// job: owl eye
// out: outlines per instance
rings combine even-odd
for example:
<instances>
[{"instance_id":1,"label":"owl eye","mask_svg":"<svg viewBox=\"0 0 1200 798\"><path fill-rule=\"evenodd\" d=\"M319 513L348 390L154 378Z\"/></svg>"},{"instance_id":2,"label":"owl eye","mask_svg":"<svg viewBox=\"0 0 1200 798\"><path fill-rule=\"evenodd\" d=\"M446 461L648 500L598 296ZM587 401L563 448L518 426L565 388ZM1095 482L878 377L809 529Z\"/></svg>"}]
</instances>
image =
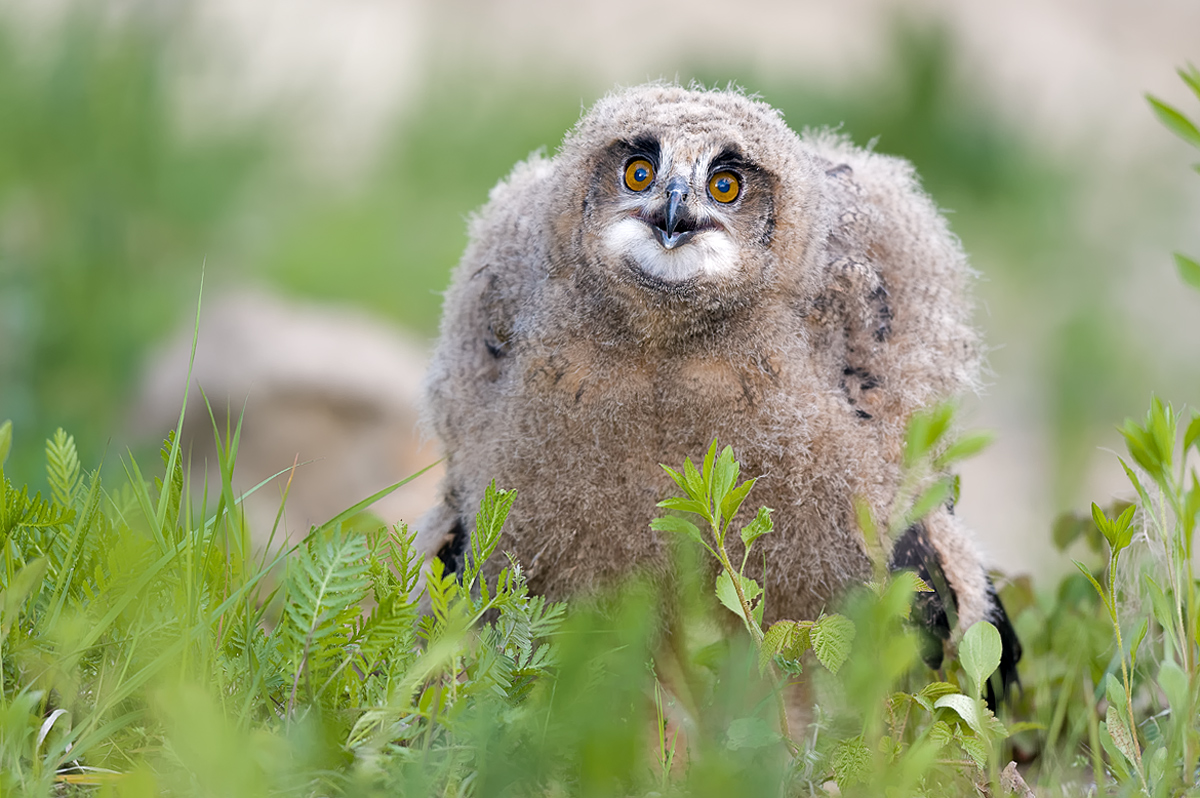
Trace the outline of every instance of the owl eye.
<instances>
[{"instance_id":1,"label":"owl eye","mask_svg":"<svg viewBox=\"0 0 1200 798\"><path fill-rule=\"evenodd\" d=\"M729 171L721 171L711 177L708 184L708 190L711 197L719 203L731 203L737 198L740 192L740 183L737 175Z\"/></svg>"},{"instance_id":2,"label":"owl eye","mask_svg":"<svg viewBox=\"0 0 1200 798\"><path fill-rule=\"evenodd\" d=\"M624 174L625 185L631 190L640 192L648 188L653 181L655 176L654 166L647 160L640 157L632 160L627 164Z\"/></svg>"}]
</instances>

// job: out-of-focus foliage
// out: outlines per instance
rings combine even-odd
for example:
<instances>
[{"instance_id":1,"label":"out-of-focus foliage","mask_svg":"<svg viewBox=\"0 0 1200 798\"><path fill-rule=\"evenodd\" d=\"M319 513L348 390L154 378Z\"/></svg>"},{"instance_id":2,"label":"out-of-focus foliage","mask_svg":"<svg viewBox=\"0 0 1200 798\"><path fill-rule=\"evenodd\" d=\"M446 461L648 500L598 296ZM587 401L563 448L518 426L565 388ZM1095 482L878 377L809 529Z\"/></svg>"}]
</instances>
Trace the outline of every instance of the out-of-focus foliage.
<instances>
[{"instance_id":1,"label":"out-of-focus foliage","mask_svg":"<svg viewBox=\"0 0 1200 798\"><path fill-rule=\"evenodd\" d=\"M240 211L239 199L261 157L265 143L258 133L220 139L190 137L178 127L164 65L172 30L150 19L121 24L103 21L81 10L35 51L18 45L17 30L0 25L0 281L0 412L15 419L26 436L15 448L14 461L28 467L37 460L36 444L63 423L80 430L81 446L97 455L119 421L141 354L193 304L205 255L218 249L221 227Z\"/></svg>"}]
</instances>

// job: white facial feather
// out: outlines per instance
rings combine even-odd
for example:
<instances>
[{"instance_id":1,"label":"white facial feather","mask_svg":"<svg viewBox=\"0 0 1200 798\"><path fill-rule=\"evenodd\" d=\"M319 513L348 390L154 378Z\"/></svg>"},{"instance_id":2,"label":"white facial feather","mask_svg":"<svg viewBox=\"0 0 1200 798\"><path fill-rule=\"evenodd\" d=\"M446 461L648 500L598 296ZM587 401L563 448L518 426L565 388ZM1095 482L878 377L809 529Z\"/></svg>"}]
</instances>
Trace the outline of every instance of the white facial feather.
<instances>
[{"instance_id":1,"label":"white facial feather","mask_svg":"<svg viewBox=\"0 0 1200 798\"><path fill-rule=\"evenodd\" d=\"M719 229L702 230L684 245L668 250L659 243L649 226L641 220L630 217L621 220L609 227L603 237L606 254L615 259L632 261L648 275L669 282L681 282L698 277L722 275L735 270L737 262L737 247L727 233Z\"/></svg>"}]
</instances>

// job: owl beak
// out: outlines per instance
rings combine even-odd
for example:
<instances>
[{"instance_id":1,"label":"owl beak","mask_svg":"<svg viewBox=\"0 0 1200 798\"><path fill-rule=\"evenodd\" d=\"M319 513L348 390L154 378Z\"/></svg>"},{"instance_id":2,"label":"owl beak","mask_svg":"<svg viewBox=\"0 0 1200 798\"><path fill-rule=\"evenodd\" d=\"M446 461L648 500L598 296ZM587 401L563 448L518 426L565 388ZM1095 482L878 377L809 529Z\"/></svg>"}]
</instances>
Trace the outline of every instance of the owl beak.
<instances>
[{"instance_id":1,"label":"owl beak","mask_svg":"<svg viewBox=\"0 0 1200 798\"><path fill-rule=\"evenodd\" d=\"M689 222L683 202L688 194L688 183L682 178L677 176L670 179L666 186L667 202L664 216L659 216L652 225L660 243L665 249L672 249L689 240L695 235L695 225Z\"/></svg>"},{"instance_id":2,"label":"owl beak","mask_svg":"<svg viewBox=\"0 0 1200 798\"><path fill-rule=\"evenodd\" d=\"M666 187L668 198L665 232L668 238L673 237L679 222L680 216L679 212L682 201L686 198L688 191L688 185L683 178L677 176L670 179Z\"/></svg>"}]
</instances>

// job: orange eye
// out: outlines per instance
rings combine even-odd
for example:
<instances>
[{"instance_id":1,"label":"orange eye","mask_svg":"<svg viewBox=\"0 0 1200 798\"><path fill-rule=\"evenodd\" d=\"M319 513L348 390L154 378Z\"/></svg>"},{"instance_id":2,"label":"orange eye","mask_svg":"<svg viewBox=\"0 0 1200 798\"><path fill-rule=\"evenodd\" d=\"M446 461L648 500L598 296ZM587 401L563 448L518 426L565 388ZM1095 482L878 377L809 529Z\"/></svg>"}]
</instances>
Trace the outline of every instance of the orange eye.
<instances>
[{"instance_id":1,"label":"orange eye","mask_svg":"<svg viewBox=\"0 0 1200 798\"><path fill-rule=\"evenodd\" d=\"M740 185L738 177L731 171L721 171L711 177L708 184L708 190L711 197L719 203L732 203L738 196L740 192Z\"/></svg>"},{"instance_id":2,"label":"orange eye","mask_svg":"<svg viewBox=\"0 0 1200 798\"><path fill-rule=\"evenodd\" d=\"M640 192L649 187L653 181L655 176L654 167L648 160L641 158L632 159L627 165L624 174L625 185L631 190Z\"/></svg>"}]
</instances>

